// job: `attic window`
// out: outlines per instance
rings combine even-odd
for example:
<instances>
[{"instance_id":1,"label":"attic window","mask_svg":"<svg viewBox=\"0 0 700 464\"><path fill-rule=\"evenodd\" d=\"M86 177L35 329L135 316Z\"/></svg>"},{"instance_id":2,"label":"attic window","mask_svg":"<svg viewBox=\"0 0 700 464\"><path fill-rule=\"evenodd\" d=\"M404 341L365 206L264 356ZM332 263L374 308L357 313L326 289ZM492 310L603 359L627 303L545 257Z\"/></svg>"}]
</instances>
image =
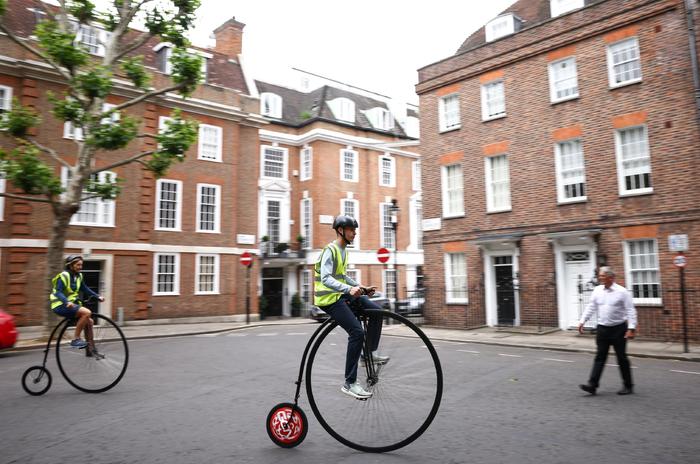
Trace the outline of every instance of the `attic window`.
<instances>
[{"instance_id":1,"label":"attic window","mask_svg":"<svg viewBox=\"0 0 700 464\"><path fill-rule=\"evenodd\" d=\"M394 125L394 121L393 116L390 111L385 108L376 107L366 111L366 116L374 128L378 129L387 130L391 130Z\"/></svg>"},{"instance_id":2,"label":"attic window","mask_svg":"<svg viewBox=\"0 0 700 464\"><path fill-rule=\"evenodd\" d=\"M485 27L486 42L490 42L493 41L516 32L516 21L518 21L512 12L498 17L489 22Z\"/></svg>"},{"instance_id":3,"label":"attic window","mask_svg":"<svg viewBox=\"0 0 700 464\"><path fill-rule=\"evenodd\" d=\"M275 118L282 118L282 99L280 96L273 93L262 93L260 97L261 107L260 111L262 115Z\"/></svg>"},{"instance_id":4,"label":"attic window","mask_svg":"<svg viewBox=\"0 0 700 464\"><path fill-rule=\"evenodd\" d=\"M172 66L171 59L173 48L172 44L166 42L162 42L155 46L153 49L157 56L157 66L158 70L165 74L169 75L172 74ZM197 55L202 58L202 62L200 71L201 75L201 82L207 82L207 67L208 59L214 57L211 54L194 49L187 48L187 52L191 55Z\"/></svg>"},{"instance_id":5,"label":"attic window","mask_svg":"<svg viewBox=\"0 0 700 464\"><path fill-rule=\"evenodd\" d=\"M340 97L328 102L329 105L336 119L348 122L355 123L355 103L351 100L344 97Z\"/></svg>"},{"instance_id":6,"label":"attic window","mask_svg":"<svg viewBox=\"0 0 700 464\"><path fill-rule=\"evenodd\" d=\"M551 17L553 18L568 12L581 8L585 7L585 0L550 0L550 5Z\"/></svg>"}]
</instances>

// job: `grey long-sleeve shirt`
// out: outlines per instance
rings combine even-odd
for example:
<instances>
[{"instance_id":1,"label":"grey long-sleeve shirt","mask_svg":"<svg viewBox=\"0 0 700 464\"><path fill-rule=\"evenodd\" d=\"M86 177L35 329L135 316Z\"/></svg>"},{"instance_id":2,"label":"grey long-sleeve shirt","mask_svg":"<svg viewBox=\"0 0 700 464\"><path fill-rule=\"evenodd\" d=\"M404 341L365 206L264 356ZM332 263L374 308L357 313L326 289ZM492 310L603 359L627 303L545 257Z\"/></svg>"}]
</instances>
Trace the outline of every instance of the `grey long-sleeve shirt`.
<instances>
[{"instance_id":1,"label":"grey long-sleeve shirt","mask_svg":"<svg viewBox=\"0 0 700 464\"><path fill-rule=\"evenodd\" d=\"M321 280L324 285L329 288L346 294L349 293L350 289L355 286L358 286L359 284L346 275L346 279L347 284L342 283L333 277L333 272L334 274L332 251L327 247L322 251L320 271L321 275ZM340 259L344 260L347 252L346 248L339 247L340 251Z\"/></svg>"}]
</instances>

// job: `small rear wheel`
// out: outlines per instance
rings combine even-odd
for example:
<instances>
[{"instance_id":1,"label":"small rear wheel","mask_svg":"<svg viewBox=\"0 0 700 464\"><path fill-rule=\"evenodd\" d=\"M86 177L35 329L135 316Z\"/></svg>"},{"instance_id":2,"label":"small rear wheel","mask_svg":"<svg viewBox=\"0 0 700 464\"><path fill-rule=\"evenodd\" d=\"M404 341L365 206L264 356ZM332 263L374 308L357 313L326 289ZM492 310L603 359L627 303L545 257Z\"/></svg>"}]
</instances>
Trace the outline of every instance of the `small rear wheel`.
<instances>
[{"instance_id":1,"label":"small rear wheel","mask_svg":"<svg viewBox=\"0 0 700 464\"><path fill-rule=\"evenodd\" d=\"M270 438L276 445L285 448L291 448L300 444L305 438L308 431L308 424L306 416L299 406L289 403L281 403L274 406L270 411L267 417L266 424L267 431Z\"/></svg>"},{"instance_id":2,"label":"small rear wheel","mask_svg":"<svg viewBox=\"0 0 700 464\"><path fill-rule=\"evenodd\" d=\"M32 366L25 371L22 377L22 386L27 393L33 396L38 396L42 395L48 391L52 383L52 378L50 373L44 366Z\"/></svg>"}]
</instances>

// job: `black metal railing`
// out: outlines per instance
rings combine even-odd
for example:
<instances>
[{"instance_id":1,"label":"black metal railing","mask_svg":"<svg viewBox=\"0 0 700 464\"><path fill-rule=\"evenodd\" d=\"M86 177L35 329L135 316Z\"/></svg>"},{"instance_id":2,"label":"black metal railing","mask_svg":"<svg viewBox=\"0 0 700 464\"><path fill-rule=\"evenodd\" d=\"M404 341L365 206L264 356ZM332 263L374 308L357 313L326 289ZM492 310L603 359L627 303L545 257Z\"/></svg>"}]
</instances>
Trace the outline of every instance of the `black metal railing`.
<instances>
[{"instance_id":1,"label":"black metal railing","mask_svg":"<svg viewBox=\"0 0 700 464\"><path fill-rule=\"evenodd\" d=\"M301 244L297 242L298 243L275 242L271 241L260 242L260 249L263 258L306 258L306 250L301 248Z\"/></svg>"}]
</instances>

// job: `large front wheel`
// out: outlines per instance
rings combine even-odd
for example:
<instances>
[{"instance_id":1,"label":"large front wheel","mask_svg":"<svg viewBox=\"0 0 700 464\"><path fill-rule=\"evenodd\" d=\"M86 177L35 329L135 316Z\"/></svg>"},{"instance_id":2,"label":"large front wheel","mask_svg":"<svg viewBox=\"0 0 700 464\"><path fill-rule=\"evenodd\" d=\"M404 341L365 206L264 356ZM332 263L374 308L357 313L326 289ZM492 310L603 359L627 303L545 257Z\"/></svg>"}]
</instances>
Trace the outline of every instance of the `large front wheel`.
<instances>
[{"instance_id":1,"label":"large front wheel","mask_svg":"<svg viewBox=\"0 0 700 464\"><path fill-rule=\"evenodd\" d=\"M73 338L75 328L73 324L66 324L60 332L56 342L56 356L58 366L66 381L79 390L88 393L99 393L108 390L116 385L122 378L127 368L129 355L127 343L122 331L111 319L99 314L91 315L93 322L93 334L94 346L80 349L71 346L70 343Z\"/></svg>"},{"instance_id":2,"label":"large front wheel","mask_svg":"<svg viewBox=\"0 0 700 464\"><path fill-rule=\"evenodd\" d=\"M373 369L361 362L358 368L358 380L365 389L373 393L368 400L358 400L342 393L348 334L333 321L318 337L311 350L306 368L306 388L310 405L318 421L328 433L345 445L364 452L387 452L406 446L420 436L428 427L436 415L441 401L443 382L441 366L436 352L431 342L421 330L405 318L387 311L367 310L359 317L365 326L373 319L392 322L383 326L377 352L382 356L388 356L389 360L385 364L372 363Z\"/></svg>"}]
</instances>

